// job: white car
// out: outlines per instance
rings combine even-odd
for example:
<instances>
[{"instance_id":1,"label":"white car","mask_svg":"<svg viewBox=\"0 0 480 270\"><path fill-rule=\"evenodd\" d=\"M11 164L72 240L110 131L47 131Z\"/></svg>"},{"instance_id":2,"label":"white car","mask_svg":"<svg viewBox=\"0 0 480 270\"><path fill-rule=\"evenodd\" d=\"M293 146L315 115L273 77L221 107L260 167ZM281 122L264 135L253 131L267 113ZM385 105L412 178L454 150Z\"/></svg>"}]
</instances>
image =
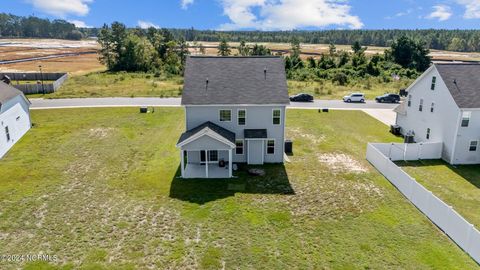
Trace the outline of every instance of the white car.
<instances>
[{"instance_id":1,"label":"white car","mask_svg":"<svg viewBox=\"0 0 480 270\"><path fill-rule=\"evenodd\" d=\"M364 103L365 101L365 95L362 93L353 93L349 95L343 97L343 101L346 102L350 103L351 102L359 102Z\"/></svg>"}]
</instances>

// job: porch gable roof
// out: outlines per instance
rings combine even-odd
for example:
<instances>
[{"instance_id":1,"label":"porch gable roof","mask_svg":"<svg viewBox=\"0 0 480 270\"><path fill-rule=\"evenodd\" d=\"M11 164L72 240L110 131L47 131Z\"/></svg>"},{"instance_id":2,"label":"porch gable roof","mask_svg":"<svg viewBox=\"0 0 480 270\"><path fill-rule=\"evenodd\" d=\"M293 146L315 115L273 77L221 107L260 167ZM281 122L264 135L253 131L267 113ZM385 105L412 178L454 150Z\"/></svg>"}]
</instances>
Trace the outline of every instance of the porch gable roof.
<instances>
[{"instance_id":1,"label":"porch gable roof","mask_svg":"<svg viewBox=\"0 0 480 270\"><path fill-rule=\"evenodd\" d=\"M182 146L191 142L203 136L204 135L208 135L213 138L228 145L232 147L236 147L235 140L235 133L232 132L213 123L208 121L198 126L183 133L180 137L177 143L177 147L182 147Z\"/></svg>"}]
</instances>

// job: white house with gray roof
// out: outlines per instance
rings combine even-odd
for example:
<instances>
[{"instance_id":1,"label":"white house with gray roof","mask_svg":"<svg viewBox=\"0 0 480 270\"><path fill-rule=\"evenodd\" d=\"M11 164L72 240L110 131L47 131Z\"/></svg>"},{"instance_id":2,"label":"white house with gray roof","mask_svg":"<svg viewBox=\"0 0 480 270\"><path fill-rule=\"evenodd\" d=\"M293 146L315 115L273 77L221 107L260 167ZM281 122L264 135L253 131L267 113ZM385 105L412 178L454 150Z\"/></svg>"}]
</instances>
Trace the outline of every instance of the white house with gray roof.
<instances>
[{"instance_id":1,"label":"white house with gray roof","mask_svg":"<svg viewBox=\"0 0 480 270\"><path fill-rule=\"evenodd\" d=\"M31 127L31 123L29 111L30 103L23 93L15 88L0 81L0 159L12 148L14 144L20 140L23 136Z\"/></svg>"},{"instance_id":2,"label":"white house with gray roof","mask_svg":"<svg viewBox=\"0 0 480 270\"><path fill-rule=\"evenodd\" d=\"M182 94L182 104L185 108L186 122L186 132L182 134L176 146L181 150L181 173L183 178L232 178L232 168L234 163L245 163L253 165L261 165L265 163L284 163L285 119L286 107L289 103L284 63L281 57L218 57L192 56L187 58L185 71L184 88Z\"/></svg>"},{"instance_id":3,"label":"white house with gray roof","mask_svg":"<svg viewBox=\"0 0 480 270\"><path fill-rule=\"evenodd\" d=\"M406 101L396 108L397 116L396 123L400 126L403 135L413 135L416 142L443 142L442 159L451 164L480 164L480 64L461 64L451 63L449 64L434 64L407 89L409 94Z\"/></svg>"}]
</instances>

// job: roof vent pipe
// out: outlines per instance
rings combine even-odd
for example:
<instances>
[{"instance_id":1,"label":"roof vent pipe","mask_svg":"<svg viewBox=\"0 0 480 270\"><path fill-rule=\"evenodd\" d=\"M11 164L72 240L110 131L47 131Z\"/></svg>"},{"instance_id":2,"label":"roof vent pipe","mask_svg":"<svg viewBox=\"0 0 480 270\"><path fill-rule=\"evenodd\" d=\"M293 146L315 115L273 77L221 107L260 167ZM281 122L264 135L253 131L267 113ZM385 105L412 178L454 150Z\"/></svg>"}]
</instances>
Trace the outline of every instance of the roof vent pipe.
<instances>
[{"instance_id":1,"label":"roof vent pipe","mask_svg":"<svg viewBox=\"0 0 480 270\"><path fill-rule=\"evenodd\" d=\"M267 78L267 67L265 67L264 70L264 77L266 81Z\"/></svg>"},{"instance_id":2,"label":"roof vent pipe","mask_svg":"<svg viewBox=\"0 0 480 270\"><path fill-rule=\"evenodd\" d=\"M206 92L208 90L208 86L209 82L208 76L206 79Z\"/></svg>"}]
</instances>

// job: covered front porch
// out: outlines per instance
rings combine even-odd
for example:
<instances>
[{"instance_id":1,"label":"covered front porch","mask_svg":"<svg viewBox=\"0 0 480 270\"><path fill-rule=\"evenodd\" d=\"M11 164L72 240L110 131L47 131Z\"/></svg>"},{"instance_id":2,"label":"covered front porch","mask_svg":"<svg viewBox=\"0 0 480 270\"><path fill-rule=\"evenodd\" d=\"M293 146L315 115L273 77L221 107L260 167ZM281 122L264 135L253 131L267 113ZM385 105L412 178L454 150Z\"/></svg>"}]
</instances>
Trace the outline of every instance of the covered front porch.
<instances>
[{"instance_id":1,"label":"covered front porch","mask_svg":"<svg viewBox=\"0 0 480 270\"><path fill-rule=\"evenodd\" d=\"M181 168L183 169L182 174L183 178L232 178L232 150L202 150L200 151L183 151Z\"/></svg>"},{"instance_id":2,"label":"covered front porch","mask_svg":"<svg viewBox=\"0 0 480 270\"><path fill-rule=\"evenodd\" d=\"M207 122L199 126L182 134L176 146L180 149L181 169L182 178L232 178L232 173L233 160L232 155L233 151L236 147L235 140L235 134L211 122Z\"/></svg>"}]
</instances>

